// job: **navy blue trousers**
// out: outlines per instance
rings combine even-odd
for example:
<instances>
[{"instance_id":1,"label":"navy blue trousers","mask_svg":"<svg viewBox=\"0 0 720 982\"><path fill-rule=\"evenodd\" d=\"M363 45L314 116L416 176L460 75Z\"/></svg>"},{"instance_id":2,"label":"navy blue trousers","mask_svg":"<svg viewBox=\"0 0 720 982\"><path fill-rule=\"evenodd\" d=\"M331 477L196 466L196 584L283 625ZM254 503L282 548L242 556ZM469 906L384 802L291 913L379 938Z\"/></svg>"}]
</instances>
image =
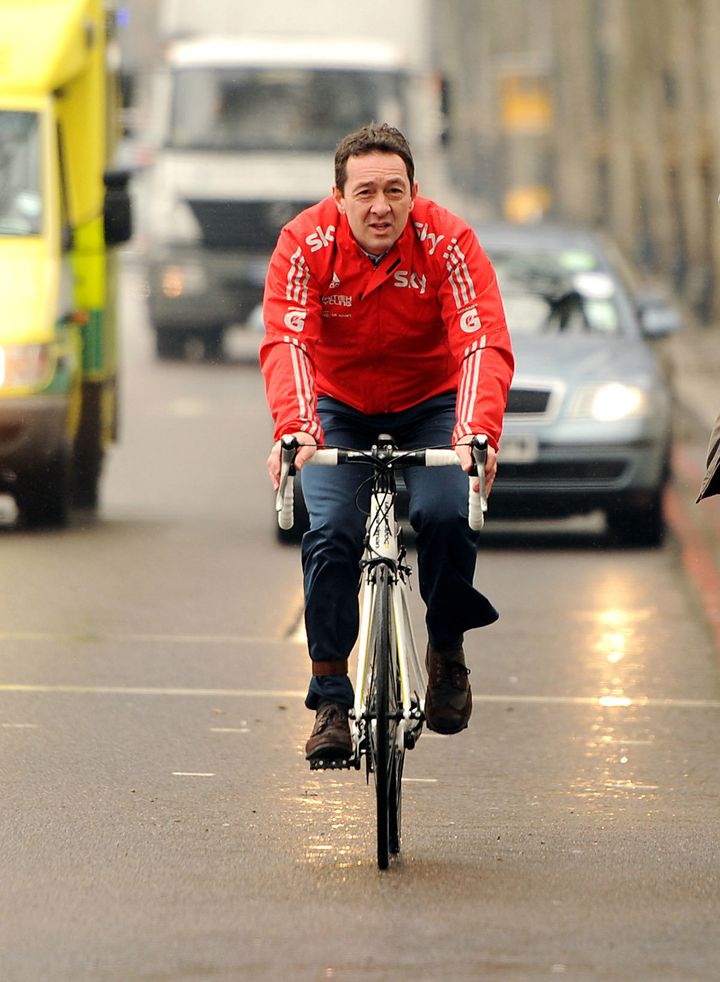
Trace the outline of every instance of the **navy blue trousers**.
<instances>
[{"instance_id":1,"label":"navy blue trousers","mask_svg":"<svg viewBox=\"0 0 720 982\"><path fill-rule=\"evenodd\" d=\"M359 465L332 467L309 466L302 469L302 486L310 517L310 530L303 536L302 553L305 599L305 622L311 660L316 661L347 660L359 632L358 596L360 580L358 564L361 556L369 501L370 468ZM495 622L499 615L490 602L473 587L478 535L470 530L467 520L468 478L460 468L441 468L408 468L404 473L410 501L409 520L416 533L418 586L426 608L426 624L430 643L437 648L456 643L466 630ZM355 449L368 449L382 432L391 434L399 448L448 447L456 420L454 392L430 399L403 412L368 416L331 398L321 396L317 406L327 445ZM352 706L354 689L348 675L312 675L305 706L315 709L321 699Z\"/></svg>"}]
</instances>

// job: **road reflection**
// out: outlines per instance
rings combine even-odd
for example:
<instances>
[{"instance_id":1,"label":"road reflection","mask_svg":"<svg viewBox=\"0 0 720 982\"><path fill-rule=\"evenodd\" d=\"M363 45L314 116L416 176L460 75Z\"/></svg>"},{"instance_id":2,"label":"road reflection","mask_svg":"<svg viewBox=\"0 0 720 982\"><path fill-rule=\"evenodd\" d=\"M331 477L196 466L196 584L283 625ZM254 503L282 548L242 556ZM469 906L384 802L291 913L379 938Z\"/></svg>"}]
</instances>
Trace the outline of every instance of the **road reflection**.
<instances>
[{"instance_id":1,"label":"road reflection","mask_svg":"<svg viewBox=\"0 0 720 982\"><path fill-rule=\"evenodd\" d=\"M367 838L369 790L353 771L349 778L358 782L358 788L348 789L349 779L343 782L323 776L322 780L307 780L302 793L293 798L296 808L295 817L303 837L303 863L313 865L331 861L334 868L340 871L367 864L372 857L368 855L368 843ZM355 792L359 791L363 793L362 797Z\"/></svg>"},{"instance_id":2,"label":"road reflection","mask_svg":"<svg viewBox=\"0 0 720 982\"><path fill-rule=\"evenodd\" d=\"M653 746L655 738L650 717L646 687L648 675L646 633L643 629L658 613L656 608L634 606L630 584L623 579L607 581L598 609L581 615L588 619L589 635L583 648L588 654L583 674L595 688L598 710L593 716L585 743L585 765L572 784L573 796L583 799L654 799L659 786L648 775L649 761L636 748Z\"/></svg>"},{"instance_id":3,"label":"road reflection","mask_svg":"<svg viewBox=\"0 0 720 982\"><path fill-rule=\"evenodd\" d=\"M300 759L298 765L303 772L302 780L281 790L291 805L287 812L296 827L298 835L291 837L302 844L302 853L297 862L302 865L330 866L337 871L343 882L343 871L375 862L369 837L374 828L374 787L366 784L364 770L332 772L310 773L304 757L304 747L312 722L312 715L308 712L301 716L297 725L288 728L288 738Z\"/></svg>"}]
</instances>

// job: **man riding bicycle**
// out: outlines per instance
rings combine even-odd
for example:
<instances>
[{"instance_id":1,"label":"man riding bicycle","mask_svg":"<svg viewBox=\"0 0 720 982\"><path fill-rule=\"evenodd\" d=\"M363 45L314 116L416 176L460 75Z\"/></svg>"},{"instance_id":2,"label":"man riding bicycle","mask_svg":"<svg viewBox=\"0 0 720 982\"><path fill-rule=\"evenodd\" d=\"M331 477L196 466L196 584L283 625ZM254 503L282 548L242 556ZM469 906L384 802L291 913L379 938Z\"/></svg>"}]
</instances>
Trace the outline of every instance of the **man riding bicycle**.
<instances>
[{"instance_id":1,"label":"man riding bicycle","mask_svg":"<svg viewBox=\"0 0 720 982\"><path fill-rule=\"evenodd\" d=\"M268 270L264 302L265 337L259 352L276 439L267 464L275 489L280 477L280 437L293 434L301 445L295 463L299 470L321 444L359 449L372 445L380 432L391 433L401 449L453 445L466 473L473 467L469 443L475 433L488 435L487 491L494 480L504 409L513 371L513 354L494 271L469 225L439 205L418 195L411 150L402 134L392 126L371 124L343 138L335 154L335 184L331 196L301 213L282 230ZM306 628L313 671L305 706L316 711L315 725L306 746L307 759L348 757L353 749L347 716L354 699L347 663L358 633L358 567L365 529L364 516L355 503L363 480L352 468L307 468L303 473L303 489L311 523L302 543ZM420 591L426 606L428 686L424 701L427 727L442 734L456 733L467 726L473 704L463 646L465 631L495 622L499 615L490 602L473 587L477 538L467 524L467 480L459 470L448 468L431 473L422 468L407 473L411 523L416 532Z\"/></svg>"}]
</instances>

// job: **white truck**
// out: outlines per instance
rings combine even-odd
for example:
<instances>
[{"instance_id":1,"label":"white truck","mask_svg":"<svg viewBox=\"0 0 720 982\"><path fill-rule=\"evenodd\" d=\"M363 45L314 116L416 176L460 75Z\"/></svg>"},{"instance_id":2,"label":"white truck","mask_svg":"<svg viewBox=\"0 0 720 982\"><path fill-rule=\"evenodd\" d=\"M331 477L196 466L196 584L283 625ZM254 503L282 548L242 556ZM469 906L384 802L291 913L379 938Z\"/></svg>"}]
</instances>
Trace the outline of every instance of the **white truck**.
<instances>
[{"instance_id":1,"label":"white truck","mask_svg":"<svg viewBox=\"0 0 720 982\"><path fill-rule=\"evenodd\" d=\"M301 209L327 195L333 184L333 152L342 135L370 121L387 121L402 128L412 144L422 193L448 196L443 167L443 119L440 80L429 68L426 0L411 0L392 21L396 37L402 36L403 16L408 18L407 46L378 38L375 27L387 21L386 11L378 18L370 8L382 10L380 2L368 2L365 21L372 36L347 39L326 32L344 21L337 0L330 6L320 3L309 8L315 16L328 6L322 34L308 35L308 5L291 9L305 12L302 24L289 21L273 6L273 18L287 33L228 34L231 25L259 27L260 15L228 10L221 35L197 34L170 42L166 48L164 69L157 81L152 111L155 120L154 163L149 178L145 224L149 313L159 358L182 357L188 338L200 339L209 360L222 357L225 329L249 323L261 302L268 259L281 227ZM164 27L179 32L189 27L181 19Z\"/></svg>"}]
</instances>

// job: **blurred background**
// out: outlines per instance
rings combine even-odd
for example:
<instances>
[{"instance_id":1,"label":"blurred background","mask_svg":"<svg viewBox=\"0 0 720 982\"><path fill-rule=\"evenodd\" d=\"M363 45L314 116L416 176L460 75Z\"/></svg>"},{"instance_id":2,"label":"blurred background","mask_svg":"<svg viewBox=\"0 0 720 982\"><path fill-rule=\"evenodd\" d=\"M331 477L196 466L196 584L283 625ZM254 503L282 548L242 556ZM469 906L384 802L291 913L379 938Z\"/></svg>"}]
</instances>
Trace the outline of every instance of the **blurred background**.
<instances>
[{"instance_id":1,"label":"blurred background","mask_svg":"<svg viewBox=\"0 0 720 982\"><path fill-rule=\"evenodd\" d=\"M419 121L399 112L419 155L421 190L434 193L441 185L425 156L427 131L435 126L450 187L464 197L463 207L477 220L499 217L522 223L551 218L606 228L631 260L667 281L702 323L710 323L718 311L720 246L715 204L720 184L720 72L714 44L720 29L720 6L713 0L402 0L393 4L391 18L384 4L368 0L349 3L321 0L299 6L279 0L265 5L214 0L199 5L181 0L125 0L118 13L128 145L125 149L139 163L149 163L164 140L158 122L159 79L172 39L201 34L330 39L384 41L396 47L396 69L416 92L422 78L435 85L436 104L425 102ZM137 224L147 234L156 222L146 208L138 209ZM340 95L329 88L323 97L326 110ZM327 190L332 178L328 168L322 186Z\"/></svg>"}]
</instances>

